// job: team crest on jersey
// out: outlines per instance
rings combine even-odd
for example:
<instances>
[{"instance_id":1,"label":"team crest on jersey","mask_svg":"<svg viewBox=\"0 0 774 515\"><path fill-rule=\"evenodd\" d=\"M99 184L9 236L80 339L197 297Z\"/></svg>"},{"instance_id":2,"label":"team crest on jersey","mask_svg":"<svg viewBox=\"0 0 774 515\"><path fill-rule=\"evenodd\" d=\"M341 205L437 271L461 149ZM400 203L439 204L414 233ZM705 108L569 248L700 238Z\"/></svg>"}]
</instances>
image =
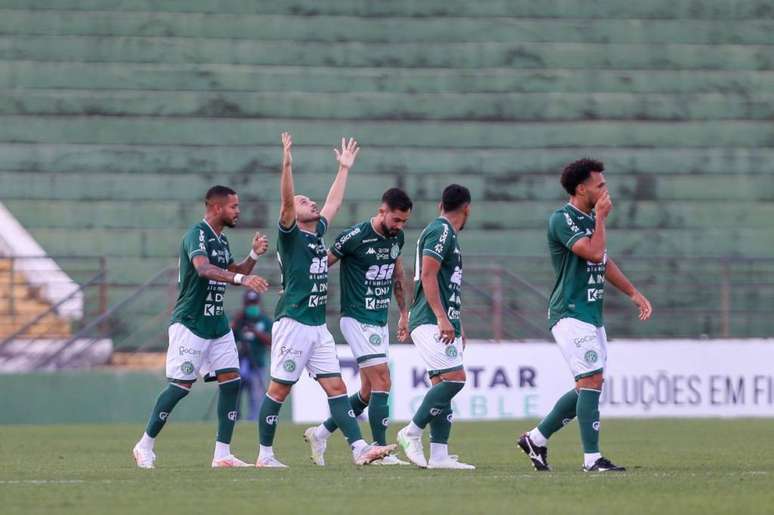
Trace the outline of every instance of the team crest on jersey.
<instances>
[{"instance_id":1,"label":"team crest on jersey","mask_svg":"<svg viewBox=\"0 0 774 515\"><path fill-rule=\"evenodd\" d=\"M391 246L390 252L390 256L392 259L396 259L399 255L400 253L400 249L396 242Z\"/></svg>"}]
</instances>

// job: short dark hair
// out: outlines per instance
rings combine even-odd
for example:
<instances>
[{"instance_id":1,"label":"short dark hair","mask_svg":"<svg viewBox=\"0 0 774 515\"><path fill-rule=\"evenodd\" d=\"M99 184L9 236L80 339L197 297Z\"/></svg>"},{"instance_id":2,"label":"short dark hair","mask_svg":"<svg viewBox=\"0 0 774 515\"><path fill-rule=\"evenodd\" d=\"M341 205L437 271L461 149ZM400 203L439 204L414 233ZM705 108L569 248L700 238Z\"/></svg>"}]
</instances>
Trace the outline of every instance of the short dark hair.
<instances>
[{"instance_id":1,"label":"short dark hair","mask_svg":"<svg viewBox=\"0 0 774 515\"><path fill-rule=\"evenodd\" d=\"M228 187L220 185L215 185L208 190L205 196L205 202L208 202L214 199L219 198L224 198L230 195L236 195L236 191Z\"/></svg>"},{"instance_id":2,"label":"short dark hair","mask_svg":"<svg viewBox=\"0 0 774 515\"><path fill-rule=\"evenodd\" d=\"M410 211L413 207L413 203L412 201L405 191L399 188L390 188L383 193L381 200L391 210Z\"/></svg>"},{"instance_id":3,"label":"short dark hair","mask_svg":"<svg viewBox=\"0 0 774 515\"><path fill-rule=\"evenodd\" d=\"M442 200L443 212L453 212L466 204L471 202L471 195L469 189L463 186L456 184L452 184L443 189Z\"/></svg>"},{"instance_id":4,"label":"short dark hair","mask_svg":"<svg viewBox=\"0 0 774 515\"><path fill-rule=\"evenodd\" d=\"M565 190L571 195L575 195L577 186L585 181L590 177L592 172L604 172L604 164L600 161L595 160L588 158L583 158L567 165L563 170L560 181Z\"/></svg>"}]
</instances>

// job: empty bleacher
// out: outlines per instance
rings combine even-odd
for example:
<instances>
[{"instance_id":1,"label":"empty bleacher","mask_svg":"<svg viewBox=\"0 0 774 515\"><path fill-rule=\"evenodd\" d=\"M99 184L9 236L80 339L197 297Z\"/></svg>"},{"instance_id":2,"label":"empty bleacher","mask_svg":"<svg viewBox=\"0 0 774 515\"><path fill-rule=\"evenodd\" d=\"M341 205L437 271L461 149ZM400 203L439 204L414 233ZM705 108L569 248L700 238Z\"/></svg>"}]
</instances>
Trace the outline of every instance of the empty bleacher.
<instances>
[{"instance_id":1,"label":"empty bleacher","mask_svg":"<svg viewBox=\"0 0 774 515\"><path fill-rule=\"evenodd\" d=\"M407 241L433 216L441 188L453 180L469 186L474 196L473 216L462 240L469 264L486 262L475 254L496 255L502 260L545 255L545 219L564 199L557 175L566 162L588 154L605 161L615 205L609 242L612 256L676 257L662 274L663 261L638 261L633 270L654 290L656 304L672 305L669 284L690 275L688 257L770 258L774 247L774 123L774 7L766 0L659 0L637 3L614 0L533 2L527 0L323 1L173 0L59 0L0 0L0 199L52 255L107 255L111 282L137 284L174 260L181 231L201 217L201 195L212 183L224 183L240 191L243 213L239 228L230 232L233 249L243 255L254 228L271 231L277 216L281 130L293 132L297 189L321 201L335 170L332 148L341 135L356 135L363 148L347 191L347 203L335 224L338 229L370 215L382 190L398 184L418 201ZM619 334L719 334L715 324L676 315L658 320L648 329L624 320L615 327ZM735 308L753 310L774 300L774 287L755 295L736 295ZM547 277L547 262L527 260L514 267L526 277ZM675 304L714 307L699 288L685 294ZM739 335L762 335L767 327L753 321L734 329ZM112 288L113 301L127 291Z\"/></svg>"}]
</instances>

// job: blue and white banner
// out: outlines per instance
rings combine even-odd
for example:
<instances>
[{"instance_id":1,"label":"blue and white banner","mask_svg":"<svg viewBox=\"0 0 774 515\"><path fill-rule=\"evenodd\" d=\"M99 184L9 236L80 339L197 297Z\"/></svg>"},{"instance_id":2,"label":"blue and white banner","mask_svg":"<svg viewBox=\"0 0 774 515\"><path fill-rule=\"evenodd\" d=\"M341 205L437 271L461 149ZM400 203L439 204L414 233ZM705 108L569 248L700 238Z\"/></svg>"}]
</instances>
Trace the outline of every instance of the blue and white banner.
<instances>
[{"instance_id":1,"label":"blue and white banner","mask_svg":"<svg viewBox=\"0 0 774 515\"><path fill-rule=\"evenodd\" d=\"M605 417L774 417L774 340L725 340L697 341L679 340L629 341L618 340L609 343L606 376L600 410ZM549 343L491 343L470 341L464 355L467 384L454 401L455 418L459 420L492 420L542 417L551 409L555 400L573 386L572 377L557 346ZM430 385L422 362L412 345L393 345L390 349L390 364L392 380L391 417L395 420L409 420ZM328 416L326 397L315 381L304 375L293 390L293 421L308 423L319 422ZM360 387L357 367L348 346L337 346L344 379L351 394Z\"/></svg>"}]
</instances>

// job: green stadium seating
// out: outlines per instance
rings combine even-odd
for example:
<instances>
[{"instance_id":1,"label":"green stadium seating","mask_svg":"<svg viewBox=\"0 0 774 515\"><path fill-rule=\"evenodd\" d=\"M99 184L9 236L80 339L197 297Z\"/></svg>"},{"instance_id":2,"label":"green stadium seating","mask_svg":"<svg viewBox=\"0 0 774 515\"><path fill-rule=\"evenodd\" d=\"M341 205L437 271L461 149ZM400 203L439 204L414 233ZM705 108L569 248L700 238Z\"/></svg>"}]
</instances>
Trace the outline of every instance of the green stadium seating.
<instances>
[{"instance_id":1,"label":"green stadium seating","mask_svg":"<svg viewBox=\"0 0 774 515\"><path fill-rule=\"evenodd\" d=\"M297 190L321 202L336 168L332 148L341 136L355 135L364 147L347 189L347 203L332 228L334 232L371 215L384 188L403 186L417 203L407 234L406 259L412 263L417 232L436 214L439 192L453 180L469 186L474 198L473 215L461 240L466 256L466 281L486 285L502 277L510 312L509 337L546 336L517 316L542 319L545 299L520 287L518 279L486 270L491 261L547 291L553 279L545 253L545 221L565 200L557 175L566 163L586 154L604 160L616 208L610 222L610 250L668 312L654 324L634 324L624 298L610 294L610 334L644 336L719 335L723 324L708 310L718 308L718 261L700 264L691 257L767 257L774 245L770 222L774 213L774 7L769 0L655 0L640 3L617 0L481 0L399 0L387 3L358 0L57 0L0 0L0 198L52 255L109 256L110 301L117 302L161 267L174 265L181 232L200 218L202 193L215 182L232 186L240 193L242 214L239 228L229 232L235 253L244 254L254 229L273 233L278 210L280 131L293 131ZM738 314L729 322L734 335L764 335L767 328L754 311L774 301L774 287L748 288L753 262L741 261L730 278L742 285L730 294ZM488 286L467 295L469 333L490 337L491 294ZM131 308L143 327L155 327L170 299L167 292ZM152 348L158 341L139 330L127 345ZM264 270L278 280L270 257Z\"/></svg>"}]
</instances>

